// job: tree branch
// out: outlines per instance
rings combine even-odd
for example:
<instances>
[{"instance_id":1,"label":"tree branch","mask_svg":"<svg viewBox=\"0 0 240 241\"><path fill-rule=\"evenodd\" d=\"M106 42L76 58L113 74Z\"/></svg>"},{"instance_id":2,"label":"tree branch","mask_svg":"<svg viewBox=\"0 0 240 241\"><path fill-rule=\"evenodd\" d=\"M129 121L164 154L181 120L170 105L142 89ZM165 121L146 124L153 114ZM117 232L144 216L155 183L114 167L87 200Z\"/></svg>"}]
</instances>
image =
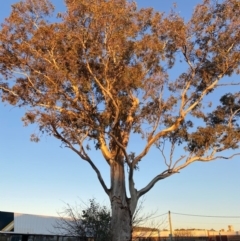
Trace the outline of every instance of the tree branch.
<instances>
[{"instance_id":1,"label":"tree branch","mask_svg":"<svg viewBox=\"0 0 240 241\"><path fill-rule=\"evenodd\" d=\"M122 150L125 157L127 163L130 168L131 164L131 163L129 159L128 155L126 151L126 148L117 140L116 136L111 133L107 133L114 139L115 142L120 148Z\"/></svg>"},{"instance_id":2,"label":"tree branch","mask_svg":"<svg viewBox=\"0 0 240 241\"><path fill-rule=\"evenodd\" d=\"M105 159L110 166L110 164L111 154L106 144L106 142L104 138L103 133L102 135L100 132L99 137L100 148Z\"/></svg>"},{"instance_id":3,"label":"tree branch","mask_svg":"<svg viewBox=\"0 0 240 241\"><path fill-rule=\"evenodd\" d=\"M184 116L178 117L174 124L170 127L163 130L158 133L153 137L150 139L149 139L147 144L141 153L134 159L133 163L133 167L135 167L138 162L147 154L151 147L157 140L166 135L170 132L176 130L179 126L181 122L184 118Z\"/></svg>"},{"instance_id":4,"label":"tree branch","mask_svg":"<svg viewBox=\"0 0 240 241\"><path fill-rule=\"evenodd\" d=\"M14 92L9 89L4 87L1 85L0 84L0 89L2 89L4 91L9 93L13 95L13 96L20 97L19 95L18 95Z\"/></svg>"},{"instance_id":5,"label":"tree branch","mask_svg":"<svg viewBox=\"0 0 240 241\"><path fill-rule=\"evenodd\" d=\"M131 197L131 201L130 206L131 210L131 214L135 214L134 213L136 209L138 198L139 200L137 189L135 188L135 184L133 178L133 174L134 170L131 165L130 167L129 174L128 180L129 178L129 190Z\"/></svg>"},{"instance_id":6,"label":"tree branch","mask_svg":"<svg viewBox=\"0 0 240 241\"><path fill-rule=\"evenodd\" d=\"M216 153L215 149L210 155L206 157L202 157L196 156L189 159L187 159L185 163L173 169L174 172L179 172L179 171L195 161L206 162L212 161L218 159L231 159L235 156L236 156L240 155L240 153L237 153L230 156L218 156L214 157L215 152Z\"/></svg>"},{"instance_id":7,"label":"tree branch","mask_svg":"<svg viewBox=\"0 0 240 241\"><path fill-rule=\"evenodd\" d=\"M240 153L237 153L230 156L218 156L214 157L215 151L213 151L210 156L206 157L201 157L197 156L190 158L192 159L187 159L187 161L183 164L175 168L176 165L183 157L178 160L174 165L174 167L163 172L152 179L147 186L143 188L137 192L138 198L139 198L150 190L158 181L166 178L176 173L179 173L179 171L187 166L192 163L196 161L205 162L207 162L218 159L227 159L227 160L231 159L236 156L239 156L240 154Z\"/></svg>"},{"instance_id":8,"label":"tree branch","mask_svg":"<svg viewBox=\"0 0 240 241\"><path fill-rule=\"evenodd\" d=\"M103 179L99 170L87 154L84 149L82 144L80 144L80 148L82 152L78 151L77 149L73 147L73 145L58 132L54 124L51 123L51 126L56 138L60 139L61 140L65 143L67 144L67 146L80 156L83 160L87 161L95 172L96 172L98 179L104 190L108 196L110 195L110 191L107 187ZM83 151L83 155L82 153Z\"/></svg>"},{"instance_id":9,"label":"tree branch","mask_svg":"<svg viewBox=\"0 0 240 241\"><path fill-rule=\"evenodd\" d=\"M149 191L158 181L166 178L178 172L173 171L170 169L167 170L156 176L143 188L137 192L137 195L138 199L143 195Z\"/></svg>"},{"instance_id":10,"label":"tree branch","mask_svg":"<svg viewBox=\"0 0 240 241\"><path fill-rule=\"evenodd\" d=\"M111 99L116 111L116 114L112 125L112 129L116 124L119 116L119 109L116 102L113 97L111 93L105 88L104 87L100 82L96 76L93 72L86 57L86 65L89 72L93 78L96 82L99 87L103 92L104 94L105 92L104 97L106 93L109 97ZM84 48L84 43L83 46Z\"/></svg>"}]
</instances>

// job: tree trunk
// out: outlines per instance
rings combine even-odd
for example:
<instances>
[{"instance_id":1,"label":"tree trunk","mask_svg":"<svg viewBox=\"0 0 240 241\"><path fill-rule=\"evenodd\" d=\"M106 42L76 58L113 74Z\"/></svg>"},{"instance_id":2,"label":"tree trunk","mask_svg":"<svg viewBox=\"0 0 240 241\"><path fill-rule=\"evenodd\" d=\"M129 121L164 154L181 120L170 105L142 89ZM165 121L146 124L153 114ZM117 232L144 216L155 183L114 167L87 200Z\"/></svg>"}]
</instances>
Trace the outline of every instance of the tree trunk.
<instances>
[{"instance_id":1,"label":"tree trunk","mask_svg":"<svg viewBox=\"0 0 240 241\"><path fill-rule=\"evenodd\" d=\"M121 162L114 161L111 165L111 189L110 198L112 210L112 221L111 225L112 229L112 241L131 241L132 235L132 215L130 209L130 201L127 197L126 194L125 179L124 168L124 164Z\"/></svg>"}]
</instances>

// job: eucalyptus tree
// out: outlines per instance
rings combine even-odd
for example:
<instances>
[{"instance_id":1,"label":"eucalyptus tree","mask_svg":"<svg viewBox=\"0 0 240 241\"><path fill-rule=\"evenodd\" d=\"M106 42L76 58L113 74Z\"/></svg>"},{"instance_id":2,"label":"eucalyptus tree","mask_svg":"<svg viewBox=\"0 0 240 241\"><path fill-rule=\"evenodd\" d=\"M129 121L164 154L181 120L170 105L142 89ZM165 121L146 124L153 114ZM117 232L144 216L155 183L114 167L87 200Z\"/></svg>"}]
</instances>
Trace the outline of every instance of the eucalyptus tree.
<instances>
[{"instance_id":1,"label":"eucalyptus tree","mask_svg":"<svg viewBox=\"0 0 240 241\"><path fill-rule=\"evenodd\" d=\"M240 35L240 5L238 0L225 0L220 3L215 1L205 0L196 7L189 22L185 22L183 18L173 11L167 15L149 8L138 9L135 3L124 0L65 0L66 11L57 15L57 19L53 17L55 7L47 0L26 0L13 5L11 14L1 26L0 37L0 72L2 76L0 83L0 96L3 101L15 106L23 107L26 111L23 121L27 124L36 123L42 131L55 137L76 153L84 161L89 163L110 200L112 211L112 240L117 241L131 240L132 220L139 198L150 190L157 182L174 174L196 161L206 162L221 158L228 159L232 156L225 156L224 151L230 149L237 150L240 138L239 120L240 110L240 96L238 90L230 92L223 87L224 95L216 99L215 90L224 86L240 84L227 77L239 74L240 49L239 45ZM134 174L140 163L148 160L147 156L150 150L155 147L159 150L159 155L155 158L167 165L162 171L159 164L159 173L144 187L137 190L134 181ZM95 148L110 167L110 187L107 186L98 168L97 161L91 157L91 148ZM128 144L138 137L142 143L143 149L131 150ZM181 71L175 80L171 73L176 69ZM184 155L177 157L174 151L182 149ZM38 141L40 137L33 135L31 140ZM209 103L210 98L214 98L214 106Z\"/></svg>"}]
</instances>

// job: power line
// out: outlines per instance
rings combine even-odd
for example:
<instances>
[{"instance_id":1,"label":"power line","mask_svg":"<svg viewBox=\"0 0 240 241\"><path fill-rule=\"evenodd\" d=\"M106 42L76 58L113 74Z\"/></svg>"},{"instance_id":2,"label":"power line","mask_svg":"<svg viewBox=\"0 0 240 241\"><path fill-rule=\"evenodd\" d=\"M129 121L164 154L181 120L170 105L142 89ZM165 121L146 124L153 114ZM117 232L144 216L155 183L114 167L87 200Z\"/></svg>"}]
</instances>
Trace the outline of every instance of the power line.
<instances>
[{"instance_id":1,"label":"power line","mask_svg":"<svg viewBox=\"0 0 240 241\"><path fill-rule=\"evenodd\" d=\"M201 222L195 221L197 222L193 221L184 221L180 220L182 221L174 221L178 223L178 222L188 224L214 224L212 223L219 225L224 225L229 221L221 222L215 222L211 221L207 222L208 221ZM231 225L235 224L239 225L237 224L240 224L240 222L231 222Z\"/></svg>"},{"instance_id":2,"label":"power line","mask_svg":"<svg viewBox=\"0 0 240 241\"><path fill-rule=\"evenodd\" d=\"M147 218L146 220L152 219L162 216L167 215L169 213L165 213L163 214L162 214L155 216Z\"/></svg>"},{"instance_id":3,"label":"power line","mask_svg":"<svg viewBox=\"0 0 240 241\"><path fill-rule=\"evenodd\" d=\"M204 215L190 214L179 213L171 212L171 213L176 215L191 216L200 217L215 218L240 218L240 216L218 216Z\"/></svg>"}]
</instances>

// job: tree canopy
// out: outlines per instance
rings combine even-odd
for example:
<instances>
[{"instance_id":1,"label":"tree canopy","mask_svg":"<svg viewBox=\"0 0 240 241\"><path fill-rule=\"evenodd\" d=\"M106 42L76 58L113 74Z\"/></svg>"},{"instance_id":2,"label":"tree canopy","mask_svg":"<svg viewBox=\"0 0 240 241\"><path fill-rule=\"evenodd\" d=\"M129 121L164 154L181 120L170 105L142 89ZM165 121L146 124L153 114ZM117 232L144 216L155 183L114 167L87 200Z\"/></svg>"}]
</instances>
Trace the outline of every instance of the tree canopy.
<instances>
[{"instance_id":1,"label":"tree canopy","mask_svg":"<svg viewBox=\"0 0 240 241\"><path fill-rule=\"evenodd\" d=\"M12 13L1 26L0 37L0 73L3 77L0 81L0 94L2 101L28 109L23 119L26 125L37 122L41 131L54 136L79 155L81 159L89 163L97 175L102 186L112 202L112 208L116 210L115 203L129 210L130 216L134 213L138 199L152 188L156 182L178 172L195 161L206 162L221 158L228 159L232 156L224 156L224 150L238 150L240 135L239 121L240 113L240 91L227 90L229 85L239 85L239 82L232 82L230 77L239 73L240 53L240 5L238 0L225 0L220 3L215 1L205 0L196 7L189 22L185 22L183 18L173 11L168 16L151 8L138 9L135 3L124 0L100 0L96 1L82 0L65 0L66 12L58 14L56 22L51 20L55 9L49 1L26 0L12 5ZM153 146L159 149L158 159L166 163L166 167L143 188L137 191L134 181L134 172ZM98 149L110 167L111 186L107 187L97 167L95 160L91 159L91 148ZM144 146L142 150L129 150L128 145L134 135L142 139ZM174 150L181 148L185 154L175 159ZM225 93L216 99L215 93L217 89L224 87ZM130 197L126 196L125 175L127 174ZM177 65L180 72L176 78L171 77ZM33 135L31 140L38 141L38 136ZM170 152L165 151L168 144Z\"/></svg>"}]
</instances>

